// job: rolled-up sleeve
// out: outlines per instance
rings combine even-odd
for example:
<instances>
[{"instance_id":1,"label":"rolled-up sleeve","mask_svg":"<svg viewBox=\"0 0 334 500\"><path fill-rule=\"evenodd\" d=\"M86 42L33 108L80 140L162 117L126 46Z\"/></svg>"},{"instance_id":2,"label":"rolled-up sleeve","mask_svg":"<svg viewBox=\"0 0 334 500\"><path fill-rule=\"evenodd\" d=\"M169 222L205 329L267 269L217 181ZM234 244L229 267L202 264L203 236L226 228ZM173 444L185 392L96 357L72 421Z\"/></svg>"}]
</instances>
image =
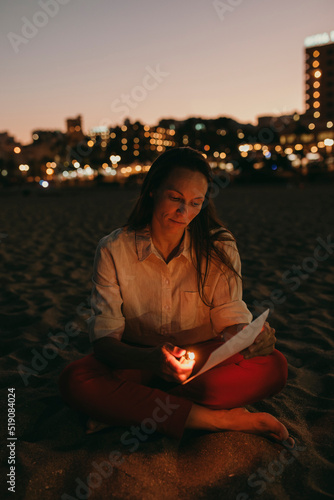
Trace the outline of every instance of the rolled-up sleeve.
<instances>
[{"instance_id":1,"label":"rolled-up sleeve","mask_svg":"<svg viewBox=\"0 0 334 500\"><path fill-rule=\"evenodd\" d=\"M213 306L210 311L211 321L214 332L218 334L227 327L235 324L246 323L250 323L253 317L246 304L242 299L242 280L229 269L224 266L216 285L213 296ZM241 263L239 253L235 242L229 242L224 245L224 249L229 256L235 270L241 275Z\"/></svg>"},{"instance_id":2,"label":"rolled-up sleeve","mask_svg":"<svg viewBox=\"0 0 334 500\"><path fill-rule=\"evenodd\" d=\"M103 246L102 239L96 250L94 261L92 278L93 286L91 294L91 316L87 321L90 341L93 342L98 339L103 337L108 336L121 340L125 325L125 319L122 313L122 306L123 302L112 255L109 249Z\"/></svg>"}]
</instances>

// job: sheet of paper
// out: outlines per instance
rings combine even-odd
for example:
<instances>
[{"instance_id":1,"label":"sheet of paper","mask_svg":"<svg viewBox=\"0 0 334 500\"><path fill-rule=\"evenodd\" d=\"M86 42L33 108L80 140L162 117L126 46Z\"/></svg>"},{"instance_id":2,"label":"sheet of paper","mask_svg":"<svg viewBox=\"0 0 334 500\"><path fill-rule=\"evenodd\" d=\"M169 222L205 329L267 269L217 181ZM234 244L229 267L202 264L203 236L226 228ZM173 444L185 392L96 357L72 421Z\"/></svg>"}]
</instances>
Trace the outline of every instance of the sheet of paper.
<instances>
[{"instance_id":1,"label":"sheet of paper","mask_svg":"<svg viewBox=\"0 0 334 500\"><path fill-rule=\"evenodd\" d=\"M268 316L270 310L266 309L259 317L238 333L211 353L206 362L198 373L181 383L185 384L204 372L212 368L218 364L251 345L260 332Z\"/></svg>"}]
</instances>

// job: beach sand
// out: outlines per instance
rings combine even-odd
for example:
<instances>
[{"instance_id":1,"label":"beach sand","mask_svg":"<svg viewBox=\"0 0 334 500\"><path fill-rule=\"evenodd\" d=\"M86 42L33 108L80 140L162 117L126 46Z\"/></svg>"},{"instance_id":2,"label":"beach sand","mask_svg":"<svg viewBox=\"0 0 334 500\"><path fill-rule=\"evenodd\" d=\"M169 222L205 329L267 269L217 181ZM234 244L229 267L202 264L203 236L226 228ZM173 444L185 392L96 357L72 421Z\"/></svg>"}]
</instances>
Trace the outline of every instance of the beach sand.
<instances>
[{"instance_id":1,"label":"beach sand","mask_svg":"<svg viewBox=\"0 0 334 500\"><path fill-rule=\"evenodd\" d=\"M287 357L289 368L288 382L280 394L246 408L250 411L267 411L283 422L296 440L296 449L286 452L283 446L264 437L240 432L213 433L187 430L180 442L155 433L140 441L135 451L119 441L126 428L114 428L86 436L83 419L64 404L58 392L57 379L60 372L70 362L91 352L85 320L90 316L89 302L93 259L99 239L124 223L139 192L139 186L127 187L100 186L89 189L66 189L29 194L1 192L0 254L2 266L0 306L1 356L1 435L5 445L8 434L6 413L8 388L16 388L16 494L7 491L9 447L1 446L1 498L36 499L48 500L78 498L101 499L173 499L218 498L242 500L253 499L307 499L334 498L333 431L333 327L334 251L326 242L333 237L333 187L323 185L298 187L270 186L232 186L222 190L215 200L219 215L236 236L241 257L244 282L244 299L255 317L267 307L272 308L267 321L276 329L277 348ZM47 349L50 338L67 330L63 343L57 350ZM101 463L114 459L114 467L102 470ZM72 322L79 326L81 332L70 335Z\"/></svg>"}]
</instances>

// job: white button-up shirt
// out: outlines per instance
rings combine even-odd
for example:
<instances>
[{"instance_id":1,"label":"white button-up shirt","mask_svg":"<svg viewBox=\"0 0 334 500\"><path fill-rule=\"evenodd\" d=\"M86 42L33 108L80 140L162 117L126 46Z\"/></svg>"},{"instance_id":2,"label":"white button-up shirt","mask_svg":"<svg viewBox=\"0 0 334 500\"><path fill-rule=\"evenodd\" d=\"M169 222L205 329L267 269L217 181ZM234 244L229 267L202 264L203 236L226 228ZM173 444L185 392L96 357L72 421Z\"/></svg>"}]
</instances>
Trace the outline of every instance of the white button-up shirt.
<instances>
[{"instance_id":1,"label":"white button-up shirt","mask_svg":"<svg viewBox=\"0 0 334 500\"><path fill-rule=\"evenodd\" d=\"M175 345L194 344L216 337L226 326L242 323L250 323L253 317L242 298L242 281L223 264L211 261L204 290L205 294L211 306L204 305L200 297L197 285L197 273L191 259L190 230L186 228L178 252L167 264L155 247L152 240L149 225L137 232L121 228L115 230L100 240L96 250L93 269L91 302L92 314L87 323L91 342L100 338L108 336L130 343L154 346L169 342ZM235 269L241 274L241 265L236 243L217 241L214 245L220 245L228 254ZM204 275L205 261L203 257L201 267Z\"/></svg>"}]
</instances>

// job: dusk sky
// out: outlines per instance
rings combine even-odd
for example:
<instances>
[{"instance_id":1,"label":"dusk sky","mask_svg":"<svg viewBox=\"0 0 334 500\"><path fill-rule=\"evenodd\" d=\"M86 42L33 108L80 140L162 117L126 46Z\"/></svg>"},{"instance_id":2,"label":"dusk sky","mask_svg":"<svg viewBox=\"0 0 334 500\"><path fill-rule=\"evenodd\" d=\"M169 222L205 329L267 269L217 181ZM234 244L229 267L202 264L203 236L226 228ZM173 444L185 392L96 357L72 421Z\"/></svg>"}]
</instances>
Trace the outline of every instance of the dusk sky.
<instances>
[{"instance_id":1,"label":"dusk sky","mask_svg":"<svg viewBox=\"0 0 334 500\"><path fill-rule=\"evenodd\" d=\"M219 2L203 0L28 0L2 0L0 21L2 34L1 53L1 103L0 132L7 131L19 141L26 143L31 142L31 131L38 129L65 131L65 118L82 115L84 133L94 126L122 124L125 116L152 125L162 118L183 119L193 115L211 118L226 116L245 122L257 123L256 116L296 112L304 113L304 37L315 34L334 30L334 0L223 0ZM221 4L220 15L214 7Z\"/></svg>"}]
</instances>

